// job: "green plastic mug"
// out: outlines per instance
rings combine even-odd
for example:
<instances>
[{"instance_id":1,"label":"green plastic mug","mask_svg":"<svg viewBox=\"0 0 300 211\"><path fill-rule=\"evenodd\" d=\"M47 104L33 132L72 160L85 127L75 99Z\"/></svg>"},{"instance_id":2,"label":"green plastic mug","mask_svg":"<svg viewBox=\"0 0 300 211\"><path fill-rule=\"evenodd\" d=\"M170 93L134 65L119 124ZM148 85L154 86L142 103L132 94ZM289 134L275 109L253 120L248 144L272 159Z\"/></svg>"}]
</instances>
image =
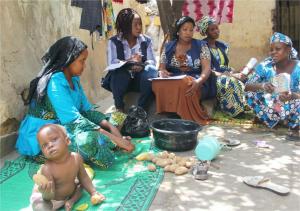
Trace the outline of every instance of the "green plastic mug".
<instances>
[{"instance_id":1,"label":"green plastic mug","mask_svg":"<svg viewBox=\"0 0 300 211\"><path fill-rule=\"evenodd\" d=\"M198 140L198 144L195 150L196 157L200 160L205 161L210 161L214 159L220 152L220 151L224 145L220 144L216 137L210 136L204 136L204 137Z\"/></svg>"}]
</instances>

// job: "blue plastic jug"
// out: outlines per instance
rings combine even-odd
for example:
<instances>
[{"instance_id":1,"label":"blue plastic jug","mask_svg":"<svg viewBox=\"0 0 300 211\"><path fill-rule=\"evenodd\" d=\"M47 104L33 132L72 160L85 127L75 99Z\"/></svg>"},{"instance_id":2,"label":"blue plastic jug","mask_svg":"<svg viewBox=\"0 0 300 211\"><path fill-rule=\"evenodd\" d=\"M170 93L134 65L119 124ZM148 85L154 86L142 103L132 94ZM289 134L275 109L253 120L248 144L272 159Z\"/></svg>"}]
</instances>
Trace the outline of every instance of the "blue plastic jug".
<instances>
[{"instance_id":1,"label":"blue plastic jug","mask_svg":"<svg viewBox=\"0 0 300 211\"><path fill-rule=\"evenodd\" d=\"M214 159L219 153L222 147L222 146L219 142L216 137L210 136L205 136L199 140L198 144L195 150L195 153L198 159L204 161L210 161Z\"/></svg>"}]
</instances>

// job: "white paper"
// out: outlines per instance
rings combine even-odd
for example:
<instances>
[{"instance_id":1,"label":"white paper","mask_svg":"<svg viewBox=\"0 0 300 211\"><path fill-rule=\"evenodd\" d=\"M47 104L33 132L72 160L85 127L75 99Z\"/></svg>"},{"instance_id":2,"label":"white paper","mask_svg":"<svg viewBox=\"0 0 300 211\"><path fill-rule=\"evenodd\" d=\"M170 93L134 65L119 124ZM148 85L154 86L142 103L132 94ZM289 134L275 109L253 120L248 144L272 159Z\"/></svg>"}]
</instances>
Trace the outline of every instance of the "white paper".
<instances>
[{"instance_id":1,"label":"white paper","mask_svg":"<svg viewBox=\"0 0 300 211\"><path fill-rule=\"evenodd\" d=\"M288 92L290 91L290 74L286 73L282 73L277 75L272 79L272 84L274 85L275 89L275 93Z\"/></svg>"},{"instance_id":2,"label":"white paper","mask_svg":"<svg viewBox=\"0 0 300 211\"><path fill-rule=\"evenodd\" d=\"M153 78L147 79L151 81L154 80L177 80L182 79L186 77L186 75L177 75L179 76L175 76L165 77L166 78L160 77Z\"/></svg>"},{"instance_id":3,"label":"white paper","mask_svg":"<svg viewBox=\"0 0 300 211\"><path fill-rule=\"evenodd\" d=\"M106 67L107 68L103 71L109 71L122 67L125 63L126 65L127 61L121 61L118 63L112 64Z\"/></svg>"}]
</instances>

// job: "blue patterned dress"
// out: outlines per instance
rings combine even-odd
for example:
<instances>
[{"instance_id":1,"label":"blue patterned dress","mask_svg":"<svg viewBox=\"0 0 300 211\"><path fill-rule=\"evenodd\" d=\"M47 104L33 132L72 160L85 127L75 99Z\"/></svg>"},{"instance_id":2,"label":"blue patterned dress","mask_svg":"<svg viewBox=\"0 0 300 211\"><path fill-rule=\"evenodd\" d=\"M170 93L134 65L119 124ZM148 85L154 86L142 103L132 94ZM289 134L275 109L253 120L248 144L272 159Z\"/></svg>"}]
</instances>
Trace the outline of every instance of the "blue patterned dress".
<instances>
[{"instance_id":1,"label":"blue patterned dress","mask_svg":"<svg viewBox=\"0 0 300 211\"><path fill-rule=\"evenodd\" d=\"M41 151L36 137L38 131L43 125L51 123L63 125L67 130L72 143L70 147L71 151L79 152L85 160L93 163L100 167L108 167L113 163L114 157L112 149L116 146L107 137L99 133L98 130L100 128L99 123L107 117L103 114L94 110L92 105L88 101L80 83L79 77L73 77L72 80L74 85L74 89L71 89L67 80L63 72L59 72L52 75L47 87L47 95L39 102L32 100L28 113L22 122L20 127L16 147L20 154L32 156L38 155Z\"/></svg>"},{"instance_id":2,"label":"blue patterned dress","mask_svg":"<svg viewBox=\"0 0 300 211\"><path fill-rule=\"evenodd\" d=\"M254 111L257 117L262 121L269 127L272 128L280 121L288 121L288 126L294 128L300 125L300 99L293 99L289 101L285 102L280 102L278 94L273 94L268 96L263 92L246 92L246 99L248 104ZM276 75L276 71L274 69L272 61L270 57L259 64L255 69L255 71L251 78L250 77L246 84L263 83L267 82L271 82L272 78ZM291 91L299 93L300 91L300 61L298 61L293 71L290 76L291 81L290 86Z\"/></svg>"}]
</instances>

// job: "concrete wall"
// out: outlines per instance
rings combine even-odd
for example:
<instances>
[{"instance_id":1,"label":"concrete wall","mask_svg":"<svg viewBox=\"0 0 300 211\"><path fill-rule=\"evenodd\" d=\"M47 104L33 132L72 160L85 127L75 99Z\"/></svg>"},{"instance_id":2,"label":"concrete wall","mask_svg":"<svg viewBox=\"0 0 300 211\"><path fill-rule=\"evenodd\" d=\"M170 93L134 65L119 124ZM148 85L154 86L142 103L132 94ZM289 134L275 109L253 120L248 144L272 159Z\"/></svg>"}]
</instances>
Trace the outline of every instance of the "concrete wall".
<instances>
[{"instance_id":1,"label":"concrete wall","mask_svg":"<svg viewBox=\"0 0 300 211\"><path fill-rule=\"evenodd\" d=\"M31 79L38 73L41 68L41 57L48 47L59 38L69 35L73 35L82 39L89 47L89 56L86 69L82 76L82 83L85 90L92 102L97 102L102 98L109 94L100 87L99 81L106 63L106 40L98 40L94 36L94 50L91 49L91 38L88 31L79 29L80 18L81 14L81 8L73 7L70 6L70 0L1 0L0 6L1 14L0 22L1 30L1 55L0 84L0 106L1 126L8 118L12 119L21 120L27 108L23 104L20 94L28 85ZM6 133L4 129L2 133Z\"/></svg>"},{"instance_id":2,"label":"concrete wall","mask_svg":"<svg viewBox=\"0 0 300 211\"><path fill-rule=\"evenodd\" d=\"M220 25L220 32L221 30L220 40L223 40L230 45L229 55L230 53L230 65L235 68L239 69L243 67L251 57L255 57L259 60L263 59L264 57L268 55L269 47L269 38L273 33L272 29L273 25L272 20L272 12L275 8L275 0L234 0L234 12L233 23L224 23Z\"/></svg>"}]
</instances>

